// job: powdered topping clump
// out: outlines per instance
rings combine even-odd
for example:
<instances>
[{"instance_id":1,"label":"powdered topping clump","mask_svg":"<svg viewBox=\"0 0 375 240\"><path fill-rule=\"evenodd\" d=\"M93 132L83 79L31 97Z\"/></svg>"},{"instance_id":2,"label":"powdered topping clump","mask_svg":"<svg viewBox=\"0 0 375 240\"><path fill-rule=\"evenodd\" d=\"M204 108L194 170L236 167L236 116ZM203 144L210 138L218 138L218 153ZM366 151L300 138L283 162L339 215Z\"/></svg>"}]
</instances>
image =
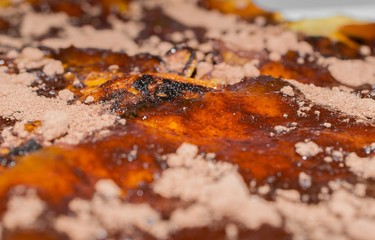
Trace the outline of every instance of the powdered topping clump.
<instances>
[{"instance_id":1,"label":"powdered topping clump","mask_svg":"<svg viewBox=\"0 0 375 240\"><path fill-rule=\"evenodd\" d=\"M91 201L80 199L75 199L70 202L69 206L70 210L74 212L77 216L60 216L55 219L54 224L55 229L66 234L73 239L82 239L82 240L98 238L105 236L108 234L120 233L131 236L137 228L159 239L166 239L169 230L166 223L161 218L160 214L147 204L135 204L123 203L120 198L120 190L116 184L110 180L101 180L96 185L96 193Z\"/></svg>"},{"instance_id":2,"label":"powdered topping clump","mask_svg":"<svg viewBox=\"0 0 375 240\"><path fill-rule=\"evenodd\" d=\"M300 83L294 80L287 80L294 86L303 93L306 98L316 104L320 105L325 106L331 109L336 110L350 116L357 117L364 120L371 120L375 119L375 100L368 98L361 98L353 94L337 89L331 89L319 87L315 86L311 84L309 85Z\"/></svg>"},{"instance_id":3,"label":"powdered topping clump","mask_svg":"<svg viewBox=\"0 0 375 240\"><path fill-rule=\"evenodd\" d=\"M365 186L360 184L354 185L332 181L329 185L333 191L332 195L327 195L326 191L322 190L320 203L308 205L300 201L301 195L296 190L277 190L275 201L268 202L257 196L249 193L246 185L234 166L228 163L205 160L202 155L198 155L198 147L185 143L173 154L168 155L166 159L169 167L154 183L153 191L167 198L179 198L191 205L173 210L169 217L161 218L159 213L146 204L135 204L123 203L119 198L121 191L111 180L101 180L96 185L96 193L91 201L76 199L70 202L69 207L76 215L72 216L59 216L54 221L55 228L75 239L88 239L115 233L121 233L130 237L134 230L131 226L137 227L159 239L166 239L171 233L185 228L206 227L214 226L216 222L224 218L241 224L247 228L255 229L264 224L275 226L281 226L282 222L288 232L293 234L295 239L303 239L307 238L315 240L331 238L346 239L361 239L366 240L373 235L371 226L375 223L375 215L368 209L373 209L375 205L371 198L365 197ZM312 177L301 171L299 181L303 188L310 188ZM235 233L239 229L228 229L229 233ZM364 231L371 235L363 234Z\"/></svg>"},{"instance_id":4,"label":"powdered topping clump","mask_svg":"<svg viewBox=\"0 0 375 240\"><path fill-rule=\"evenodd\" d=\"M236 66L231 66L225 63L219 63L221 64L214 65L211 74L212 78L217 79L220 84L226 85L230 85L238 83L246 77L256 77L260 75L259 71L253 64L249 63L243 66L244 67Z\"/></svg>"},{"instance_id":5,"label":"powdered topping clump","mask_svg":"<svg viewBox=\"0 0 375 240\"><path fill-rule=\"evenodd\" d=\"M31 139L42 145L41 154L48 145L89 143L69 147L69 151L84 150L93 151L92 157L84 154L69 162L67 171L61 171L62 179L68 175L78 184L69 195L74 197L63 212L57 212L33 192L10 196L1 227L10 232L26 228L53 229L71 239L139 239L145 235L158 239L171 239L182 230L193 231L197 228L212 231L223 230L228 240L243 238L243 231L262 235L264 227L291 234L293 239L372 239L375 233L372 227L375 223L374 200L366 195L366 186L358 183L375 177L373 149L362 148L360 140L348 153L344 147L351 146L352 136L340 130L360 131L363 142L371 141L372 127L375 117L374 93L368 85L375 84L372 49L363 47L359 50L365 60L344 60L323 57L308 42L317 41L288 30L283 24L266 24L260 17L253 23L234 15L204 8L199 0L149 0L130 2L126 13L103 15L105 10L93 4L78 3L85 16L69 16L65 13L52 13L55 9L32 8L28 3L20 4L13 15L0 7L1 24L12 26L0 34L1 51L4 59L0 67L0 119L5 122L1 127L1 174L11 175L3 181L3 192L12 187L15 180L11 169L24 159L23 145ZM185 143L172 154L162 155L178 142L188 141L196 136L207 138L201 147ZM191 118L208 109L215 120L182 118L192 109ZM183 129L187 126L198 127L206 122L210 132L200 129L192 135ZM77 197L83 183L85 189L94 188L92 196ZM329 180L337 178L335 174L355 180L351 184ZM133 139L138 143L130 152L123 153ZM217 149L217 153L200 153L199 149ZM94 181L104 177L113 177L119 184L110 179L101 179L94 185ZM96 142L96 134L109 136ZM128 183L128 178L138 183L129 188ZM235 1L240 9L247 1ZM160 208L159 201L168 206L168 210ZM261 163L256 161L257 156L267 159ZM80 53L91 59L81 61ZM282 77L298 79L283 82ZM148 174L137 174L138 167ZM329 135L338 140L332 145ZM367 157L358 157L363 149ZM277 114L262 114L276 110ZM41 96L47 92L52 98ZM25 161L34 160L32 154ZM240 168L228 162L239 163Z\"/></svg>"},{"instance_id":6,"label":"powdered topping clump","mask_svg":"<svg viewBox=\"0 0 375 240\"><path fill-rule=\"evenodd\" d=\"M375 178L375 158L367 157L362 158L360 157L355 153L350 153L346 158L346 164L349 168L352 171L358 175L364 178Z\"/></svg>"},{"instance_id":7,"label":"powdered topping clump","mask_svg":"<svg viewBox=\"0 0 375 240\"><path fill-rule=\"evenodd\" d=\"M12 195L8 202L7 206L7 210L3 216L2 221L3 226L8 229L31 228L36 227L37 220L44 211L46 206L44 202L38 197L34 190L30 189L24 189L23 187L19 187L16 191L24 190L27 192L23 193L17 194Z\"/></svg>"},{"instance_id":8,"label":"powdered topping clump","mask_svg":"<svg viewBox=\"0 0 375 240\"><path fill-rule=\"evenodd\" d=\"M296 152L297 153L302 156L305 157L312 157L316 155L321 152L322 152L322 149L314 142L310 141L306 141L304 142L300 142L295 144Z\"/></svg>"},{"instance_id":9,"label":"powdered topping clump","mask_svg":"<svg viewBox=\"0 0 375 240\"><path fill-rule=\"evenodd\" d=\"M67 24L69 19L65 13L43 14L31 12L27 12L23 18L20 30L21 35L27 38L36 38L46 34L53 28L59 28Z\"/></svg>"},{"instance_id":10,"label":"powdered topping clump","mask_svg":"<svg viewBox=\"0 0 375 240\"><path fill-rule=\"evenodd\" d=\"M295 95L294 92L293 88L289 86L284 86L286 87L283 87L280 91L284 94L288 96L293 97Z\"/></svg>"},{"instance_id":11,"label":"powdered topping clump","mask_svg":"<svg viewBox=\"0 0 375 240\"><path fill-rule=\"evenodd\" d=\"M277 213L270 204L258 197L250 194L242 178L238 173L235 167L229 164L222 162L209 162L197 154L197 147L189 144L182 144L175 154L169 156L167 161L170 168L164 171L161 178L155 182L153 190L157 193L167 198L179 198L185 201L194 202L205 209L212 220L218 220L226 218L239 222L251 229L259 228L263 224L268 224L274 226L280 226L281 220ZM197 218L192 218L191 221L195 222Z\"/></svg>"},{"instance_id":12,"label":"powdered topping clump","mask_svg":"<svg viewBox=\"0 0 375 240\"><path fill-rule=\"evenodd\" d=\"M375 71L374 64L368 61L362 60L341 60L332 58L327 60L328 64L328 68L333 77L338 81L344 84L354 87L360 86L366 84L372 85L375 84Z\"/></svg>"},{"instance_id":13,"label":"powdered topping clump","mask_svg":"<svg viewBox=\"0 0 375 240\"><path fill-rule=\"evenodd\" d=\"M34 73L24 71L36 69L41 69L43 73L52 78L59 74L64 73L64 69L60 61L45 57L44 52L37 48L27 47L18 52L13 50L8 52L7 56L14 60L17 67L21 73L17 74L8 74L6 66L0 74L1 80L0 85L1 89L0 98L0 116L4 119L12 120L16 121L14 126L7 127L2 130L1 135L3 141L1 147L15 147L32 138L37 138L42 143L46 145L53 143L58 143L77 144L86 137L94 132L113 125L115 121L115 116L111 114L103 107L99 105L86 106L78 103L73 103L74 97L74 93L67 89L59 91L57 98L47 98L43 96L39 96L31 85L38 81L38 76ZM25 124L41 121L41 125L31 132L26 131Z\"/></svg>"}]
</instances>

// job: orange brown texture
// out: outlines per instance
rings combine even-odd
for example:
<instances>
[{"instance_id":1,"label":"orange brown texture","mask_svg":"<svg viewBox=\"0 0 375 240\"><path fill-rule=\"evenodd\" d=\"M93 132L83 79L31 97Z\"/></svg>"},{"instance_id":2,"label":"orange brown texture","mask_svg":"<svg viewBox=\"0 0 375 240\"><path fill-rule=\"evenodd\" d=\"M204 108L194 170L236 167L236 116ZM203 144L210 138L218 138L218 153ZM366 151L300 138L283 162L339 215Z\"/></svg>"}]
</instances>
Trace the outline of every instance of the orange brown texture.
<instances>
[{"instance_id":1,"label":"orange brown texture","mask_svg":"<svg viewBox=\"0 0 375 240\"><path fill-rule=\"evenodd\" d=\"M263 17L267 19L272 19L275 17L274 13L265 10L259 7L251 0L234 0L226 1L202 0L202 5L210 9L215 9L227 14L234 14L239 16L245 19L253 19L257 17Z\"/></svg>"},{"instance_id":2,"label":"orange brown texture","mask_svg":"<svg viewBox=\"0 0 375 240\"><path fill-rule=\"evenodd\" d=\"M373 238L374 202L375 110L372 71L369 66L373 64L372 45L367 42L360 42L370 49L357 49L320 37L310 38L287 29L282 25L271 25L257 16L268 18L274 15L257 8L251 1L221 1L149 0L145 1L33 1L34 6L21 2L0 11L0 71L0 198L1 236L5 239L197 239L207 238L216 239L369 239ZM343 69L342 64L352 69Z\"/></svg>"}]
</instances>

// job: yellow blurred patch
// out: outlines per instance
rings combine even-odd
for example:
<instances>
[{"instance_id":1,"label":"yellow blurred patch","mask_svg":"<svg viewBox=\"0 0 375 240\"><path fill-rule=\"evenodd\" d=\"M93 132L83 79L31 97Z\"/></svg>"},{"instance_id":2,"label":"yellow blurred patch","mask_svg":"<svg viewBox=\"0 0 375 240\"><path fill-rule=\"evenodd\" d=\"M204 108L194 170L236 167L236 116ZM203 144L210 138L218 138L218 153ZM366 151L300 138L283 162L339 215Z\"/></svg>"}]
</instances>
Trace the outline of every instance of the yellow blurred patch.
<instances>
[{"instance_id":1,"label":"yellow blurred patch","mask_svg":"<svg viewBox=\"0 0 375 240\"><path fill-rule=\"evenodd\" d=\"M290 29L294 31L300 32L308 36L317 36L330 38L331 40L343 42L348 46L356 48L358 44L350 38L355 38L360 40L367 41L375 39L375 23L369 23L356 20L348 17L342 16L335 16L331 17L316 19L310 19L293 22L287 24Z\"/></svg>"},{"instance_id":2,"label":"yellow blurred patch","mask_svg":"<svg viewBox=\"0 0 375 240\"><path fill-rule=\"evenodd\" d=\"M239 15L240 17L247 18L253 18L259 16L261 16L274 19L273 18L273 13L265 10L259 7L255 4L254 4L252 0L203 0L203 3L209 8L218 10L224 13L229 13Z\"/></svg>"},{"instance_id":3,"label":"yellow blurred patch","mask_svg":"<svg viewBox=\"0 0 375 240\"><path fill-rule=\"evenodd\" d=\"M11 5L11 1L7 0L0 0L0 8L7 7Z\"/></svg>"}]
</instances>

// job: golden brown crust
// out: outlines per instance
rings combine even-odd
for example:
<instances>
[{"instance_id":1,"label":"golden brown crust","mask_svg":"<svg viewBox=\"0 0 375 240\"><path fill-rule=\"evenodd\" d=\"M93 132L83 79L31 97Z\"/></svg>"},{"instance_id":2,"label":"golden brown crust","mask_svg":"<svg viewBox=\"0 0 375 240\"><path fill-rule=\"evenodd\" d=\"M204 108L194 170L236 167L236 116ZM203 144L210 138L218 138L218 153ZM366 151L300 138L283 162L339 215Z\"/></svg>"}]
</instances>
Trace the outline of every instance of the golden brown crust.
<instances>
[{"instance_id":1,"label":"golden brown crust","mask_svg":"<svg viewBox=\"0 0 375 240\"><path fill-rule=\"evenodd\" d=\"M90 1L85 3L65 1L31 1L0 9L0 125L1 135L0 162L0 185L2 232L4 239L34 238L53 239L133 238L138 239L203 239L248 239L252 237L271 239L331 239L372 239L375 216L369 209L375 208L372 190L375 133L374 92L370 85L375 82L373 71L373 36L363 33L371 24L339 26L340 37L333 41L332 36L310 37L290 30L291 26L277 21L276 15L259 9L249 1L229 1L227 5L215 1L150 0L146 1ZM22 209L29 206L33 211Z\"/></svg>"}]
</instances>

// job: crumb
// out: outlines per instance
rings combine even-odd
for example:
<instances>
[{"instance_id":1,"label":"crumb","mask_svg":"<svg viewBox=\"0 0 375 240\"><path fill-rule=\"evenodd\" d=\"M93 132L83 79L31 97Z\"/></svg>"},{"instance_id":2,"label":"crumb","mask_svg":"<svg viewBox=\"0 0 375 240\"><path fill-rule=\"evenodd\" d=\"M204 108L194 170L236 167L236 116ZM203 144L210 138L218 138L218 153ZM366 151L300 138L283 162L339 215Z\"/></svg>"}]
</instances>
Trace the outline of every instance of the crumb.
<instances>
[{"instance_id":1,"label":"crumb","mask_svg":"<svg viewBox=\"0 0 375 240\"><path fill-rule=\"evenodd\" d=\"M324 156L324 161L328 163L331 163L333 161L332 157L328 156L326 156L325 158Z\"/></svg>"},{"instance_id":2,"label":"crumb","mask_svg":"<svg viewBox=\"0 0 375 240\"><path fill-rule=\"evenodd\" d=\"M53 76L57 74L62 74L64 72L64 68L63 67L61 61L54 60L46 64L43 68L43 72L48 76Z\"/></svg>"},{"instance_id":3,"label":"crumb","mask_svg":"<svg viewBox=\"0 0 375 240\"><path fill-rule=\"evenodd\" d=\"M363 60L342 60L331 58L328 64L328 68L333 77L340 82L347 85L355 87L360 86L365 84L369 84L371 85L375 83L375 70L373 67L373 63Z\"/></svg>"},{"instance_id":4,"label":"crumb","mask_svg":"<svg viewBox=\"0 0 375 240\"><path fill-rule=\"evenodd\" d=\"M292 87L288 86L284 86L286 87L283 87L280 91L285 95L293 97L295 95Z\"/></svg>"},{"instance_id":5,"label":"crumb","mask_svg":"<svg viewBox=\"0 0 375 240\"><path fill-rule=\"evenodd\" d=\"M294 145L296 149L295 152L304 157L312 157L316 155L321 152L322 152L322 149L315 143L311 141L307 141L303 142L300 142Z\"/></svg>"},{"instance_id":6,"label":"crumb","mask_svg":"<svg viewBox=\"0 0 375 240\"><path fill-rule=\"evenodd\" d=\"M44 53L40 50L37 48L27 47L23 49L21 53L22 57L26 58L32 61L35 61L40 60L44 57ZM17 57L19 55L17 54L13 54L13 57Z\"/></svg>"},{"instance_id":7,"label":"crumb","mask_svg":"<svg viewBox=\"0 0 375 240\"><path fill-rule=\"evenodd\" d=\"M52 111L46 111L42 117L41 119L42 123L42 125L39 129L44 138L48 141L51 141L60 137L66 134L68 130L69 124L69 116L66 112L62 111L54 110L50 110Z\"/></svg>"},{"instance_id":8,"label":"crumb","mask_svg":"<svg viewBox=\"0 0 375 240\"><path fill-rule=\"evenodd\" d=\"M359 50L361 55L364 56L369 56L371 53L371 49L367 46L364 45L360 47Z\"/></svg>"},{"instance_id":9,"label":"crumb","mask_svg":"<svg viewBox=\"0 0 375 240\"><path fill-rule=\"evenodd\" d=\"M310 176L303 172L300 172L299 175L299 184L301 187L301 188L305 190L306 189L310 188L312 184L312 180L311 176Z\"/></svg>"},{"instance_id":10,"label":"crumb","mask_svg":"<svg viewBox=\"0 0 375 240\"><path fill-rule=\"evenodd\" d=\"M213 69L211 73L212 77L219 80L219 83L223 85L230 85L238 83L242 81L244 77L256 77L260 75L260 73L259 69L254 66L253 64L249 63L245 64L243 67L237 66L232 66L225 63L221 63L217 65L214 65Z\"/></svg>"},{"instance_id":11,"label":"crumb","mask_svg":"<svg viewBox=\"0 0 375 240\"><path fill-rule=\"evenodd\" d=\"M262 185L264 186L260 186L258 189L258 193L262 195L265 195L269 193L271 189L269 185Z\"/></svg>"},{"instance_id":12,"label":"crumb","mask_svg":"<svg viewBox=\"0 0 375 240\"><path fill-rule=\"evenodd\" d=\"M269 55L269 59L275 62L277 62L281 60L281 55L279 53L275 52L271 52Z\"/></svg>"},{"instance_id":13,"label":"crumb","mask_svg":"<svg viewBox=\"0 0 375 240\"><path fill-rule=\"evenodd\" d=\"M118 122L122 125L126 125L126 119L122 119L124 118L118 120Z\"/></svg>"},{"instance_id":14,"label":"crumb","mask_svg":"<svg viewBox=\"0 0 375 240\"><path fill-rule=\"evenodd\" d=\"M228 240L236 240L238 239L239 231L238 227L234 224L228 224L225 229L226 236Z\"/></svg>"},{"instance_id":15,"label":"crumb","mask_svg":"<svg viewBox=\"0 0 375 240\"><path fill-rule=\"evenodd\" d=\"M93 96L89 96L85 99L84 103L86 104L90 104L94 102L95 100Z\"/></svg>"},{"instance_id":16,"label":"crumb","mask_svg":"<svg viewBox=\"0 0 375 240\"><path fill-rule=\"evenodd\" d=\"M375 101L369 98L361 98L353 94L341 91L337 91L312 85L303 84L293 80L287 80L291 83L296 87L304 94L306 98L312 101L313 103L327 107L333 110L339 111L350 116L354 116L367 121L370 119L375 119Z\"/></svg>"},{"instance_id":17,"label":"crumb","mask_svg":"<svg viewBox=\"0 0 375 240\"><path fill-rule=\"evenodd\" d=\"M31 228L35 226L36 222L40 215L44 212L45 208L45 203L41 200L39 198L33 190L27 190L25 195L13 195L9 200L7 206L7 210L4 215L2 221L4 227L8 229L27 228Z\"/></svg>"},{"instance_id":18,"label":"crumb","mask_svg":"<svg viewBox=\"0 0 375 240\"><path fill-rule=\"evenodd\" d=\"M367 157L362 158L360 157L355 153L351 153L346 157L345 162L346 164L352 172L366 179L369 178L374 178L375 176L375 158Z\"/></svg>"},{"instance_id":19,"label":"crumb","mask_svg":"<svg viewBox=\"0 0 375 240\"><path fill-rule=\"evenodd\" d=\"M111 65L107 68L111 71L114 72L118 71L120 67L117 65Z\"/></svg>"},{"instance_id":20,"label":"crumb","mask_svg":"<svg viewBox=\"0 0 375 240\"><path fill-rule=\"evenodd\" d=\"M59 99L64 101L67 102L74 100L74 93L67 89L65 89L60 91L59 90L58 97Z\"/></svg>"}]
</instances>

